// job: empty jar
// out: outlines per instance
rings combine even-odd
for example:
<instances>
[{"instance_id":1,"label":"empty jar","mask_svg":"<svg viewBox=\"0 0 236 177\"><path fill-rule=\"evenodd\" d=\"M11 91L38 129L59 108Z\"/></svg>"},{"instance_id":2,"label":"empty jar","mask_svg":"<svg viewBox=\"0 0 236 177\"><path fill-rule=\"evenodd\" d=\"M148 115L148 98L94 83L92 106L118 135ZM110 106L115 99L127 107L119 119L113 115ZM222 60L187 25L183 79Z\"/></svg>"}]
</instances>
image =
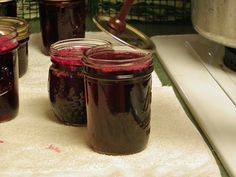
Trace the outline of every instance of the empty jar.
<instances>
[{"instance_id":1,"label":"empty jar","mask_svg":"<svg viewBox=\"0 0 236 177\"><path fill-rule=\"evenodd\" d=\"M27 72L28 66L28 50L29 32L29 25L26 20L20 18L14 17L0 17L0 25L12 26L12 27L16 28L18 34L17 39L19 44L18 51L18 57L19 65L18 63L19 71L19 77L21 77Z\"/></svg>"},{"instance_id":2,"label":"empty jar","mask_svg":"<svg viewBox=\"0 0 236 177\"><path fill-rule=\"evenodd\" d=\"M0 16L9 16L16 17L17 15L17 4L16 0L0 0Z\"/></svg>"},{"instance_id":3,"label":"empty jar","mask_svg":"<svg viewBox=\"0 0 236 177\"><path fill-rule=\"evenodd\" d=\"M73 38L83 38L85 35L85 0L40 0L39 4L40 20L42 36L43 44L44 49L43 50L45 54L48 54L50 47L50 45L60 40L68 39Z\"/></svg>"},{"instance_id":4,"label":"empty jar","mask_svg":"<svg viewBox=\"0 0 236 177\"><path fill-rule=\"evenodd\" d=\"M16 29L6 26L0 26L0 34L1 32L0 39L0 122L2 122L10 120L16 116L18 112L19 106L18 84L18 71L17 50L18 44L16 39L17 35Z\"/></svg>"},{"instance_id":5,"label":"empty jar","mask_svg":"<svg viewBox=\"0 0 236 177\"><path fill-rule=\"evenodd\" d=\"M89 49L95 46L108 46L112 45L109 42L101 40L80 38L71 39L59 41L51 45L50 54L51 59L52 63L49 70L48 89L49 87L49 96L53 111L59 120L63 123L69 125L86 125L87 121L85 100L84 89L84 84L83 67L81 59L85 50Z\"/></svg>"},{"instance_id":6,"label":"empty jar","mask_svg":"<svg viewBox=\"0 0 236 177\"><path fill-rule=\"evenodd\" d=\"M85 83L85 91L86 99L88 140L92 149L100 153L120 155L136 153L142 151L147 145L149 137L150 131L151 99L151 93L152 85L151 74L153 70L153 64L152 55L143 51L127 49L124 50L117 48L113 50L109 49L105 50L96 50L95 48L87 51L85 56L83 59Z\"/></svg>"}]
</instances>

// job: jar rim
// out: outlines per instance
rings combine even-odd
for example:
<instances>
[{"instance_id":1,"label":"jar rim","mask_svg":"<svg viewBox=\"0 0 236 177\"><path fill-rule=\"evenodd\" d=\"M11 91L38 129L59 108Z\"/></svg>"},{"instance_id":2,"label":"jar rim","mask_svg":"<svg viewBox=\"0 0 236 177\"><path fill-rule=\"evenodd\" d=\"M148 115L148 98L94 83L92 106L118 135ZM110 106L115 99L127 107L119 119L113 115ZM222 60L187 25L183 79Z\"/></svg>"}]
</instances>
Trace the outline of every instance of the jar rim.
<instances>
[{"instance_id":1,"label":"jar rim","mask_svg":"<svg viewBox=\"0 0 236 177\"><path fill-rule=\"evenodd\" d=\"M12 38L16 37L17 35L17 31L15 27L6 25L0 25L0 34L3 35L8 35L12 36Z\"/></svg>"},{"instance_id":2,"label":"jar rim","mask_svg":"<svg viewBox=\"0 0 236 177\"><path fill-rule=\"evenodd\" d=\"M124 67L128 67L144 63L147 63L152 64L152 53L141 49L134 49L132 48L126 49L122 48L127 46L120 45L122 46L113 46L113 48L109 48L95 47L90 49L86 51L82 60L84 64L84 65L95 68L102 68L107 67L111 68ZM122 49L117 49L115 48L119 47ZM113 57L115 58L110 58Z\"/></svg>"},{"instance_id":3,"label":"jar rim","mask_svg":"<svg viewBox=\"0 0 236 177\"><path fill-rule=\"evenodd\" d=\"M60 40L54 43L50 46L50 52L52 53L57 50L59 50L63 48L66 48L76 46L93 46L91 47L96 46L110 46L112 45L111 42L110 42L106 40L91 38L70 38L72 39L68 39Z\"/></svg>"},{"instance_id":4,"label":"jar rim","mask_svg":"<svg viewBox=\"0 0 236 177\"><path fill-rule=\"evenodd\" d=\"M0 3L9 2L14 1L16 0L0 0Z\"/></svg>"},{"instance_id":5,"label":"jar rim","mask_svg":"<svg viewBox=\"0 0 236 177\"><path fill-rule=\"evenodd\" d=\"M81 64L81 59L84 54L84 53L86 50L96 46L102 46L107 47L111 45L111 44L109 41L97 39L87 38L73 38L71 39L67 39L58 41L52 44L50 47L49 55L51 56L51 60L55 62L72 65Z\"/></svg>"}]
</instances>

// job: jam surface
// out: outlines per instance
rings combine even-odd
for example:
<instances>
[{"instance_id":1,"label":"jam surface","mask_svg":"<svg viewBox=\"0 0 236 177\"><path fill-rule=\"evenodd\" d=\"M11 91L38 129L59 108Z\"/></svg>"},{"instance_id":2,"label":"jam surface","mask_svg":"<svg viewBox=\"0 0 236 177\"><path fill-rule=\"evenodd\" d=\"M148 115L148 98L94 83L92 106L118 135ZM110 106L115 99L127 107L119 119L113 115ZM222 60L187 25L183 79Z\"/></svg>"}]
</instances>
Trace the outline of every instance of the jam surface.
<instances>
[{"instance_id":1,"label":"jam surface","mask_svg":"<svg viewBox=\"0 0 236 177\"><path fill-rule=\"evenodd\" d=\"M87 123L86 110L84 88L84 77L82 73L81 57L81 53L80 48L75 49L70 48L66 49L60 50L51 57L53 63L49 70L49 93L50 99L52 106L54 112L58 118L60 120L64 123L70 125L82 125Z\"/></svg>"},{"instance_id":2,"label":"jam surface","mask_svg":"<svg viewBox=\"0 0 236 177\"><path fill-rule=\"evenodd\" d=\"M6 53L17 47L18 43L17 42L13 42L8 36L4 35L1 36L0 34L0 53Z\"/></svg>"},{"instance_id":3,"label":"jam surface","mask_svg":"<svg viewBox=\"0 0 236 177\"><path fill-rule=\"evenodd\" d=\"M43 42L44 48L45 46L46 53L48 53L50 48L50 45L57 41L65 39L80 37L84 37L85 33L85 2L84 0L72 1L62 1L52 2L41 0L40 3L39 7L40 13L40 19L42 34Z\"/></svg>"},{"instance_id":4,"label":"jam surface","mask_svg":"<svg viewBox=\"0 0 236 177\"><path fill-rule=\"evenodd\" d=\"M87 106L88 130L89 140L90 144L95 151L107 154L132 154L143 150L146 146L148 142L150 132L151 94L151 78L152 66L149 62L149 65L137 63L133 65L125 67L103 67L95 69L85 68L86 106ZM107 53L106 56L92 56L98 59L101 58L108 60L115 60L119 58L119 60L137 57L135 53Z\"/></svg>"},{"instance_id":5,"label":"jam surface","mask_svg":"<svg viewBox=\"0 0 236 177\"><path fill-rule=\"evenodd\" d=\"M118 77L123 77L120 75L124 74L125 77L129 76L132 77L140 75L142 75L150 70L150 66L152 68L151 63L153 61L144 62L145 58L144 54L135 52L131 52L125 51L126 52L120 51L108 51L106 52L96 53L92 55L93 60L96 60L96 64L98 65L100 64L104 64L104 60L106 62L105 67L99 67L89 68L90 71L89 72L94 75L98 75L102 77L111 77L109 78ZM135 58L144 58L140 60L135 61ZM85 68L85 70L88 69L88 68ZM116 61L119 60L119 62Z\"/></svg>"}]
</instances>

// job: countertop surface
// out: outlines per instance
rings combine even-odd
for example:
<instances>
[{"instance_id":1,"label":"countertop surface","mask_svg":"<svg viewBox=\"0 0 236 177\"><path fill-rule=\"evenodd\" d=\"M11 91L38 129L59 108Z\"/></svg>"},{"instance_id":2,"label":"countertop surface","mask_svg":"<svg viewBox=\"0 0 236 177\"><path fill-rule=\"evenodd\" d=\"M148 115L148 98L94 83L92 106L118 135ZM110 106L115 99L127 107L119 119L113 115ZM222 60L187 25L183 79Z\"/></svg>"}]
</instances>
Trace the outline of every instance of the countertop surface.
<instances>
[{"instance_id":1,"label":"countertop surface","mask_svg":"<svg viewBox=\"0 0 236 177\"><path fill-rule=\"evenodd\" d=\"M235 73L223 67L222 61L224 53L224 47L197 34L186 35L168 35L151 37L155 44L160 61L167 72L184 101L194 117L195 124L200 127L199 129L203 131L203 136L207 138L213 147L216 156L219 156L225 167L232 176L235 176L236 172L235 165L235 136L234 132L236 123L235 120L236 110L233 99L229 99L234 94L230 91L226 93L227 89L223 89L232 85L232 90L235 90L235 86L232 81L235 77ZM226 173L221 176L227 176Z\"/></svg>"}]
</instances>

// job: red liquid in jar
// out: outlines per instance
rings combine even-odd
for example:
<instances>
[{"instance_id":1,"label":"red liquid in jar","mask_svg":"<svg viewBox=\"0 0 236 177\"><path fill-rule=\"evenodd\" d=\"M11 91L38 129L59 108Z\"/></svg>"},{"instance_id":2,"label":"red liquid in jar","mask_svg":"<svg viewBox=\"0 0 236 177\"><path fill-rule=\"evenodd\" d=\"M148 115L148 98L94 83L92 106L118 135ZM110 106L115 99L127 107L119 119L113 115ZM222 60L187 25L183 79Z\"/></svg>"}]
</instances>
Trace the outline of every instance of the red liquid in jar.
<instances>
[{"instance_id":1,"label":"red liquid in jar","mask_svg":"<svg viewBox=\"0 0 236 177\"><path fill-rule=\"evenodd\" d=\"M81 60L82 53L85 48L68 48L57 51L51 58L53 63L49 70L49 93L50 99L54 113L56 114L59 120L66 124L71 125L81 125L87 123L86 110L85 104L84 83L84 77L82 73L82 64Z\"/></svg>"},{"instance_id":2,"label":"red liquid in jar","mask_svg":"<svg viewBox=\"0 0 236 177\"><path fill-rule=\"evenodd\" d=\"M5 36L0 36L0 122L6 121L11 119L15 117L17 115L18 111L19 102L18 93L18 80L15 78L18 78L18 71L17 58L16 60L17 54L17 49L16 51L17 44L7 40L9 39Z\"/></svg>"},{"instance_id":3,"label":"red liquid in jar","mask_svg":"<svg viewBox=\"0 0 236 177\"><path fill-rule=\"evenodd\" d=\"M48 53L50 48L50 45L60 40L74 38L81 38L85 36L85 1L83 0L60 1L54 1L50 2L50 1L41 0L39 5L40 15L40 19L42 34L43 42L44 48L45 46L46 53Z\"/></svg>"},{"instance_id":4,"label":"red liquid in jar","mask_svg":"<svg viewBox=\"0 0 236 177\"><path fill-rule=\"evenodd\" d=\"M113 67L105 67L94 69L85 66L85 73L87 73L85 79L87 112L89 140L92 147L95 151L108 154L127 154L139 152L145 148L148 142L150 131L150 120L151 86L151 77L150 73L152 72L153 68L151 63L144 64L138 63L134 65L120 68L115 66ZM109 53L95 56L98 60L101 58L111 60L119 60L139 57L139 54L130 52L126 53Z\"/></svg>"}]
</instances>

